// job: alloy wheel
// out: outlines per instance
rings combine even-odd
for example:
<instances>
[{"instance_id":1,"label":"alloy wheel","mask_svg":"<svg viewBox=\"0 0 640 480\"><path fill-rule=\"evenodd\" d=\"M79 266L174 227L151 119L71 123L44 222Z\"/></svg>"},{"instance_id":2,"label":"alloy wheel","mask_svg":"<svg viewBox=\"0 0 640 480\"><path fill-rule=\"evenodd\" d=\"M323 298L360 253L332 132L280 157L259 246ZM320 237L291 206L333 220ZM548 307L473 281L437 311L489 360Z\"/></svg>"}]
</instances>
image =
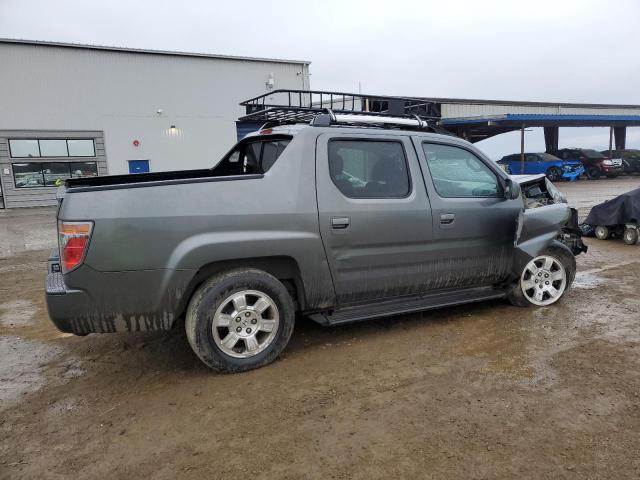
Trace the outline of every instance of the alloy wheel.
<instances>
[{"instance_id":1,"label":"alloy wheel","mask_svg":"<svg viewBox=\"0 0 640 480\"><path fill-rule=\"evenodd\" d=\"M275 302L265 293L255 290L244 290L232 294L223 301L215 312L212 324L212 332L215 343L220 350L231 357L240 358L252 357L264 351L273 341L276 335L280 321L278 309Z\"/></svg>"},{"instance_id":2,"label":"alloy wheel","mask_svg":"<svg viewBox=\"0 0 640 480\"><path fill-rule=\"evenodd\" d=\"M559 260L553 257L546 255L541 255L531 260L525 267L520 280L520 285L525 296L529 302L539 306L545 306L556 302L563 294L566 288L567 282L567 277L565 269Z\"/></svg>"}]
</instances>

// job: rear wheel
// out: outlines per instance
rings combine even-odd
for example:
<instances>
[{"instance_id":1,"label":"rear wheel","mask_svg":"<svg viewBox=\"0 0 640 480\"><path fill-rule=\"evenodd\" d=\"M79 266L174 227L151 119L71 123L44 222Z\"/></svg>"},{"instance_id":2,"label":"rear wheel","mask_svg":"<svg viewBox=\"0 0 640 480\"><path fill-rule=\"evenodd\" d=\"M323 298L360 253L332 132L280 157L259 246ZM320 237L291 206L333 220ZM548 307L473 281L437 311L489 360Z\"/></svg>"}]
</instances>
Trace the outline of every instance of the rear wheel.
<instances>
[{"instance_id":1,"label":"rear wheel","mask_svg":"<svg viewBox=\"0 0 640 480\"><path fill-rule=\"evenodd\" d=\"M638 239L638 230L635 228L630 227L632 228L625 228L624 232L623 237L624 242L629 245L634 245L637 243Z\"/></svg>"},{"instance_id":2,"label":"rear wheel","mask_svg":"<svg viewBox=\"0 0 640 480\"><path fill-rule=\"evenodd\" d=\"M601 240L605 240L609 238L611 234L610 229L606 226L597 226L595 230L595 237Z\"/></svg>"},{"instance_id":3,"label":"rear wheel","mask_svg":"<svg viewBox=\"0 0 640 480\"><path fill-rule=\"evenodd\" d=\"M595 167L592 167L587 170L587 177L592 180L597 179L600 177L600 173L599 169Z\"/></svg>"},{"instance_id":4,"label":"rear wheel","mask_svg":"<svg viewBox=\"0 0 640 480\"><path fill-rule=\"evenodd\" d=\"M556 167L552 167L547 170L546 177L552 182L556 182L560 180L562 174L561 170Z\"/></svg>"},{"instance_id":5,"label":"rear wheel","mask_svg":"<svg viewBox=\"0 0 640 480\"><path fill-rule=\"evenodd\" d=\"M192 297L186 316L185 327L189 343L196 354L206 365L215 370L227 372L240 372L260 367L274 361L287 345L294 328L295 314L292 298L286 288L278 279L263 271L247 269L227 272L217 276L204 283Z\"/></svg>"},{"instance_id":6,"label":"rear wheel","mask_svg":"<svg viewBox=\"0 0 640 480\"><path fill-rule=\"evenodd\" d=\"M517 284L507 298L513 305L524 307L532 305L539 306L548 306L558 301L570 287L575 277L576 267L574 255L565 247L557 245L553 245L528 262L522 270Z\"/></svg>"}]
</instances>

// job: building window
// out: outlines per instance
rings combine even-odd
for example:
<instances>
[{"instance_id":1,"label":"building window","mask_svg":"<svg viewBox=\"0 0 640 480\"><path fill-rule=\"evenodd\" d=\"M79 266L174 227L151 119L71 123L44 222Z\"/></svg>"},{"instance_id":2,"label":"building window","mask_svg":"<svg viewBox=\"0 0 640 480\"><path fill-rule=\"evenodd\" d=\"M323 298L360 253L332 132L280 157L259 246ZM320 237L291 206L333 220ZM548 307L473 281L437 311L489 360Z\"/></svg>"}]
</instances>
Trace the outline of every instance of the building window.
<instances>
[{"instance_id":1,"label":"building window","mask_svg":"<svg viewBox=\"0 0 640 480\"><path fill-rule=\"evenodd\" d=\"M67 140L69 156L74 157L95 157L95 149L93 140L89 139L88 140Z\"/></svg>"},{"instance_id":2,"label":"building window","mask_svg":"<svg viewBox=\"0 0 640 480\"><path fill-rule=\"evenodd\" d=\"M93 139L9 139L10 152L11 158L27 158L50 157L56 158L63 157L95 157L95 147Z\"/></svg>"},{"instance_id":3,"label":"building window","mask_svg":"<svg viewBox=\"0 0 640 480\"><path fill-rule=\"evenodd\" d=\"M40 157L40 152L38 142L38 140L9 140L10 149L11 157L17 158Z\"/></svg>"},{"instance_id":4,"label":"building window","mask_svg":"<svg viewBox=\"0 0 640 480\"><path fill-rule=\"evenodd\" d=\"M32 162L28 163L12 163L15 188L50 187L59 187L67 178L77 178L98 176L97 162Z\"/></svg>"},{"instance_id":5,"label":"building window","mask_svg":"<svg viewBox=\"0 0 640 480\"><path fill-rule=\"evenodd\" d=\"M70 170L71 178L75 178L92 177L98 176L97 163L95 162L73 162L69 164L70 166Z\"/></svg>"},{"instance_id":6,"label":"building window","mask_svg":"<svg viewBox=\"0 0 640 480\"><path fill-rule=\"evenodd\" d=\"M40 156L45 157L64 157L68 156L67 146L67 142L64 140L39 140L40 150Z\"/></svg>"},{"instance_id":7,"label":"building window","mask_svg":"<svg viewBox=\"0 0 640 480\"><path fill-rule=\"evenodd\" d=\"M69 165L65 163L42 163L42 171L44 178L44 185L50 187L56 187L62 184L65 179L70 177Z\"/></svg>"},{"instance_id":8,"label":"building window","mask_svg":"<svg viewBox=\"0 0 640 480\"><path fill-rule=\"evenodd\" d=\"M42 173L42 164L38 163L18 163L11 165L13 166L14 180L16 188L43 187L44 185L44 181Z\"/></svg>"}]
</instances>

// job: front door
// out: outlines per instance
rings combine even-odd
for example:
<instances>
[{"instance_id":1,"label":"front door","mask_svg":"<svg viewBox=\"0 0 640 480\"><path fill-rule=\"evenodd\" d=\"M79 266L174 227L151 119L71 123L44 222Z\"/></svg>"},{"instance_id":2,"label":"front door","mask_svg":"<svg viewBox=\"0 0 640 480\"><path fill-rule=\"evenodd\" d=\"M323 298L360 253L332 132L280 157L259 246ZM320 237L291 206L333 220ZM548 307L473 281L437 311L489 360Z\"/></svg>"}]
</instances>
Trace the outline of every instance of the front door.
<instances>
[{"instance_id":1,"label":"front door","mask_svg":"<svg viewBox=\"0 0 640 480\"><path fill-rule=\"evenodd\" d=\"M394 135L360 135L335 133L320 135L317 142L316 169L318 209L321 235L329 262L339 305L416 293L424 291L426 278L433 260L431 240L432 234L431 210L413 146L409 137Z\"/></svg>"},{"instance_id":2,"label":"front door","mask_svg":"<svg viewBox=\"0 0 640 480\"><path fill-rule=\"evenodd\" d=\"M521 199L505 200L498 167L489 160L465 146L456 146L425 141L417 136L414 141L424 173L425 184L430 198L433 217L433 248L438 260L435 267L438 274L436 288L483 286L498 283L509 275L513 263L514 243L518 219L523 206Z\"/></svg>"}]
</instances>

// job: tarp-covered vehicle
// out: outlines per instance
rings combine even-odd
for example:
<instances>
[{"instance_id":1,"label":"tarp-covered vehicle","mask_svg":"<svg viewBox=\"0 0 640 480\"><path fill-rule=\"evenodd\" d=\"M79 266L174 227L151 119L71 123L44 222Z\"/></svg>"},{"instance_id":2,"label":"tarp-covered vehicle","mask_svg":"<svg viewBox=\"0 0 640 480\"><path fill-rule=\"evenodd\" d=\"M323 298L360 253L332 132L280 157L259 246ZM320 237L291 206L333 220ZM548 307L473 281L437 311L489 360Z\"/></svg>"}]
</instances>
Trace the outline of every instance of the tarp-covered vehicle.
<instances>
[{"instance_id":1,"label":"tarp-covered vehicle","mask_svg":"<svg viewBox=\"0 0 640 480\"><path fill-rule=\"evenodd\" d=\"M591 210L584 223L594 228L595 236L599 239L604 240L613 237L622 237L625 243L632 245L637 244L640 227L640 188L638 188L595 206Z\"/></svg>"}]
</instances>

